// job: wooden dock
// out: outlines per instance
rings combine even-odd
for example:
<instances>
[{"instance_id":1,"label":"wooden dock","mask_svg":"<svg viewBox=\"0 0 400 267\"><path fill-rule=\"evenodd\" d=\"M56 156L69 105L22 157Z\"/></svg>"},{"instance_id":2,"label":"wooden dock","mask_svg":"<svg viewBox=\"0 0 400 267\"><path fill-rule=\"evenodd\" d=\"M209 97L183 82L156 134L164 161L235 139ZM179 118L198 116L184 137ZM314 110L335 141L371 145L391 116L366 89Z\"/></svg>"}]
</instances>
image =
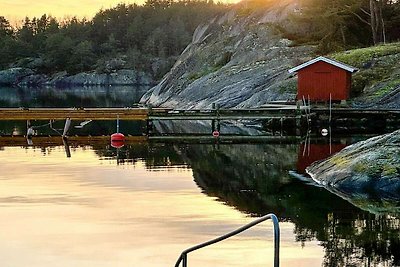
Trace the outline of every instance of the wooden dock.
<instances>
[{"instance_id":1,"label":"wooden dock","mask_svg":"<svg viewBox=\"0 0 400 267\"><path fill-rule=\"evenodd\" d=\"M336 133L342 132L343 133L347 132L358 133L381 133L394 131L400 128L400 110L386 109L360 109L338 108L329 109L319 107L321 108L311 108L311 114L312 118L311 127L316 128L332 127Z\"/></svg>"},{"instance_id":2,"label":"wooden dock","mask_svg":"<svg viewBox=\"0 0 400 267\"><path fill-rule=\"evenodd\" d=\"M139 107L131 108L0 108L0 121L27 121L27 134L32 121L46 121L61 120L65 121L64 134L66 135L72 121L103 120L114 120L142 121L146 122L146 129L142 134L151 138L168 141L172 140L176 137L156 136L154 133L154 121L196 121L203 120L211 122L210 134L213 133L222 134L220 124L223 121L260 120L265 121L264 127L274 130L272 131L285 129L296 135L301 135L301 130L309 128L314 125L310 121L322 122L321 126L326 127L326 121L334 127L342 127L339 121L343 119L350 118L354 120L362 119L377 118L384 121L383 126L388 125L392 128L397 128L400 116L400 110L361 109L335 108L331 109L318 107L311 108L306 106L286 105L282 104L278 105L274 104L252 109L222 109L216 108L212 109L192 110L176 110L164 108ZM187 140L200 137L194 137L189 135L183 139ZM250 139L250 136L242 139ZM205 136L200 138L209 138ZM237 139L241 138L231 137Z\"/></svg>"},{"instance_id":3,"label":"wooden dock","mask_svg":"<svg viewBox=\"0 0 400 267\"><path fill-rule=\"evenodd\" d=\"M72 108L0 108L0 120L63 120L67 119L76 120L115 120L118 118L122 120L142 121L149 120L242 120L265 119L287 117L295 117L299 115L300 109L295 106L287 106L276 106L268 108L248 109L221 109L199 110L175 110L163 108Z\"/></svg>"},{"instance_id":4,"label":"wooden dock","mask_svg":"<svg viewBox=\"0 0 400 267\"><path fill-rule=\"evenodd\" d=\"M0 120L7 121L27 121L27 134L33 131L32 121L51 121L60 120L65 121L63 136L67 135L69 129L72 121L105 120L114 120L145 121L146 127L143 134L150 137L154 136L154 121L194 121L205 120L211 122L210 134L216 132L220 133L221 129L220 125L222 121L259 120L286 120L295 121L300 128L300 121L305 114L304 107L300 107L293 105L275 105L271 106L254 109L219 109L219 108L204 110L175 110L163 108L138 107L136 108L37 108L0 108ZM188 136L185 140L189 140L192 136ZM163 138L168 141L168 138Z\"/></svg>"},{"instance_id":5,"label":"wooden dock","mask_svg":"<svg viewBox=\"0 0 400 267\"><path fill-rule=\"evenodd\" d=\"M298 107L294 105L273 105L265 107L250 109L218 109L176 110L164 108L0 108L0 120L64 120L68 118L72 120L115 120L118 118L121 120L143 121L150 120L222 120L243 120L291 118L298 118L305 115L306 111L313 114L324 115L331 113L337 115L347 116L394 115L400 115L400 110L365 109L333 108L331 111L327 108L316 108Z\"/></svg>"},{"instance_id":6,"label":"wooden dock","mask_svg":"<svg viewBox=\"0 0 400 267\"><path fill-rule=\"evenodd\" d=\"M298 108L295 106L289 106L278 106L267 108L241 109L222 109L200 110L171 110L166 112L162 111L163 112L152 110L149 114L149 119L152 120L221 120L249 120L266 119L289 118L293 118L300 117L302 113L303 108Z\"/></svg>"},{"instance_id":7,"label":"wooden dock","mask_svg":"<svg viewBox=\"0 0 400 267\"><path fill-rule=\"evenodd\" d=\"M0 120L64 120L68 118L72 120L115 120L119 117L120 120L148 120L148 110L143 108L78 108L80 109L72 108L0 108ZM160 111L167 111L164 109L160 109Z\"/></svg>"},{"instance_id":8,"label":"wooden dock","mask_svg":"<svg viewBox=\"0 0 400 267\"><path fill-rule=\"evenodd\" d=\"M346 108L334 108L330 111L330 108L315 107L311 108L311 112L317 114L322 115L326 115L330 113L331 112L333 115L342 115L343 117L356 116L362 116L362 117L374 115L380 115L384 116L389 115L400 115L400 110L398 109L378 109Z\"/></svg>"}]
</instances>

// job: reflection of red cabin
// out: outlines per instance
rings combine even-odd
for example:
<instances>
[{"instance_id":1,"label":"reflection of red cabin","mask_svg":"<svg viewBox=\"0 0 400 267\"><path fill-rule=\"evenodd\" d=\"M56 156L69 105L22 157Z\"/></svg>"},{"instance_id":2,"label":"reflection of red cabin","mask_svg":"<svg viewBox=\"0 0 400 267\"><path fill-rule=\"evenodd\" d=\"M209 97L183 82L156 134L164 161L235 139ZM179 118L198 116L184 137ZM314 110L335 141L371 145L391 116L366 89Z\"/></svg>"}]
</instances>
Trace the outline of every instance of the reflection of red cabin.
<instances>
[{"instance_id":1,"label":"reflection of red cabin","mask_svg":"<svg viewBox=\"0 0 400 267\"><path fill-rule=\"evenodd\" d=\"M323 57L319 57L289 70L290 73L298 72L298 89L297 100L308 99L312 101L329 101L331 97L332 101L347 100L349 97L351 86L351 74L358 70L357 69L339 62Z\"/></svg>"},{"instance_id":2,"label":"reflection of red cabin","mask_svg":"<svg viewBox=\"0 0 400 267\"><path fill-rule=\"evenodd\" d=\"M305 173L305 169L309 166L316 161L322 160L327 158L332 155L340 151L348 145L344 144L311 144L306 146L305 144L301 144L299 151L297 165L297 173Z\"/></svg>"}]
</instances>

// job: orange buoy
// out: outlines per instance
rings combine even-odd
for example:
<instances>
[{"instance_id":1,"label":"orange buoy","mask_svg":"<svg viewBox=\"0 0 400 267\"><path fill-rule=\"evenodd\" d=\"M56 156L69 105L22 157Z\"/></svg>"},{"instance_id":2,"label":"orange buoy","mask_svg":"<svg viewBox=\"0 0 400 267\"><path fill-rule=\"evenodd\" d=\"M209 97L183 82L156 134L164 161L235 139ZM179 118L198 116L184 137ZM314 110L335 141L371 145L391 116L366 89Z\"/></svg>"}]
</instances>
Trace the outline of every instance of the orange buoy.
<instances>
[{"instance_id":1,"label":"orange buoy","mask_svg":"<svg viewBox=\"0 0 400 267\"><path fill-rule=\"evenodd\" d=\"M115 148L120 148L124 146L125 138L125 136L121 133L115 133L111 135L111 146Z\"/></svg>"}]
</instances>

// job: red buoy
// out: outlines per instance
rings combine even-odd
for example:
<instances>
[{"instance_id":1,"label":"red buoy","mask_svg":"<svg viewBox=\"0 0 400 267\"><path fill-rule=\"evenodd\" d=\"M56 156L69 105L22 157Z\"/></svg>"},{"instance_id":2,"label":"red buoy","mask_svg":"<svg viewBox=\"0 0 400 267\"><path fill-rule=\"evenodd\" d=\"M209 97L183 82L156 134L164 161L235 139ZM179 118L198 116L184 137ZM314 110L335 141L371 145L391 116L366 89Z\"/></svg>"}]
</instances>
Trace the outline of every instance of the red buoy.
<instances>
[{"instance_id":1,"label":"red buoy","mask_svg":"<svg viewBox=\"0 0 400 267\"><path fill-rule=\"evenodd\" d=\"M125 136L121 133L115 133L111 135L111 146L115 148L120 148L124 146L125 138Z\"/></svg>"},{"instance_id":2,"label":"red buoy","mask_svg":"<svg viewBox=\"0 0 400 267\"><path fill-rule=\"evenodd\" d=\"M124 143L125 139L125 136L121 133L115 133L111 135L111 141L123 141Z\"/></svg>"}]
</instances>

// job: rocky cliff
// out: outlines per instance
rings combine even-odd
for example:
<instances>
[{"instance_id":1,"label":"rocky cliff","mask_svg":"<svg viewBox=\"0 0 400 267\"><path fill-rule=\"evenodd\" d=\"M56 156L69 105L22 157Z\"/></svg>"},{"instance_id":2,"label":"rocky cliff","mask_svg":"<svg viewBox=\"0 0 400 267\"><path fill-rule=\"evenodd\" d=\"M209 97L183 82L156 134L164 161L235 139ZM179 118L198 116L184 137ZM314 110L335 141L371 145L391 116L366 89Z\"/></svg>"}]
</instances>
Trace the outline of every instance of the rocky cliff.
<instances>
[{"instance_id":1,"label":"rocky cliff","mask_svg":"<svg viewBox=\"0 0 400 267\"><path fill-rule=\"evenodd\" d=\"M297 46L293 41L283 38L282 31L287 36L300 36L309 29L297 27L292 15L301 12L301 6L295 1L263 1L256 8L251 4L256 0L246 0L234 6L231 11L197 28L189 45L171 70L160 83L143 96L141 102L157 106L177 108L209 108L214 103L218 103L221 107L232 108L256 107L275 100L294 100L297 88L297 78L286 71L291 68L318 55L313 46ZM352 107L385 108L400 108L400 42L384 45L335 53L327 56L357 67L359 71L353 77L353 86L349 103Z\"/></svg>"},{"instance_id":2,"label":"rocky cliff","mask_svg":"<svg viewBox=\"0 0 400 267\"><path fill-rule=\"evenodd\" d=\"M258 106L270 101L294 99L296 92L296 82L295 77L289 75L288 69L312 57L313 48L308 46L292 46L292 41L283 38L278 29L283 27L288 30L294 30L289 18L292 13L298 11L298 4L294 1L262 1L258 7L251 6L253 1L245 1L235 6L230 12L198 27L193 36L193 40L183 53L169 73L164 77L162 81L142 98L141 102L159 106L181 108L205 108L210 107L212 103L218 103L222 107L251 107Z\"/></svg>"}]
</instances>

